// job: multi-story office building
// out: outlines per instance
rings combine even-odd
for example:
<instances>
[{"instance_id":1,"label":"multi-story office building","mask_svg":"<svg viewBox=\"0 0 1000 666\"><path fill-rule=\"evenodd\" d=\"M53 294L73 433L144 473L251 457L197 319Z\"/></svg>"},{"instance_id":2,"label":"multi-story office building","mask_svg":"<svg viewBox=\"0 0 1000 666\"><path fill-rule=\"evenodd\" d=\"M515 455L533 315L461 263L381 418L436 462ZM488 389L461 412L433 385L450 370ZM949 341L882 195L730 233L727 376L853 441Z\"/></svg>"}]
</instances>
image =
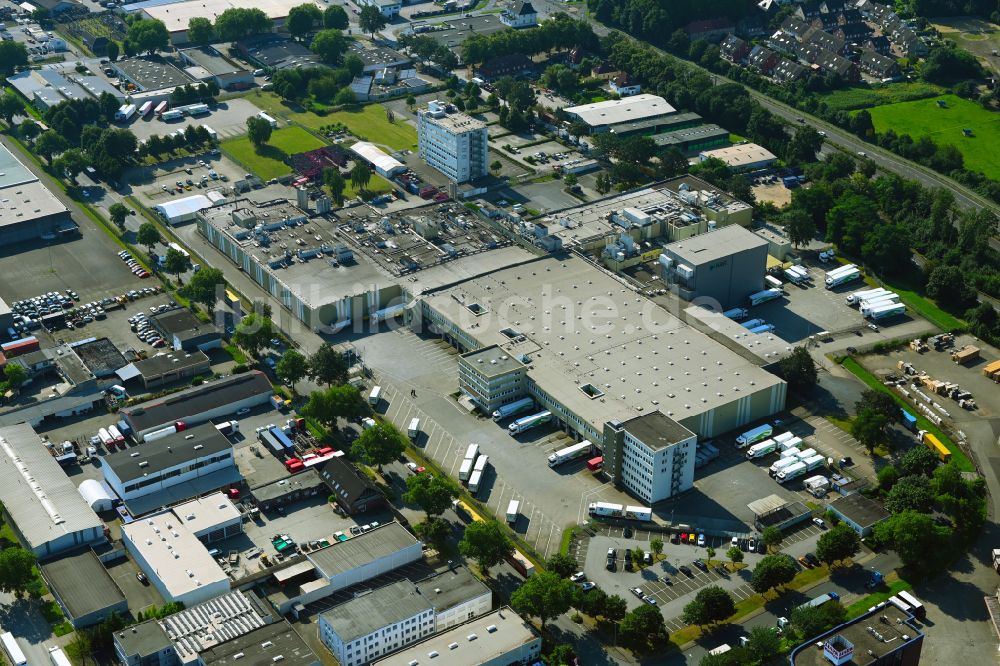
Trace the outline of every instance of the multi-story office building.
<instances>
[{"instance_id":1,"label":"multi-story office building","mask_svg":"<svg viewBox=\"0 0 1000 666\"><path fill-rule=\"evenodd\" d=\"M697 437L694 433L661 412L657 411L622 422L610 421L605 426L604 465L618 485L650 504L672 497L693 487Z\"/></svg>"},{"instance_id":2,"label":"multi-story office building","mask_svg":"<svg viewBox=\"0 0 1000 666\"><path fill-rule=\"evenodd\" d=\"M447 102L430 101L427 108L418 112L418 141L419 155L429 165L443 173L453 182L462 183L485 176L488 171L488 138L486 124L461 112L448 112Z\"/></svg>"},{"instance_id":3,"label":"multi-story office building","mask_svg":"<svg viewBox=\"0 0 1000 666\"><path fill-rule=\"evenodd\" d=\"M527 385L527 375L526 366L509 352L495 345L464 354L459 357L459 389L471 398L481 410L489 415L504 405L524 397Z\"/></svg>"}]
</instances>

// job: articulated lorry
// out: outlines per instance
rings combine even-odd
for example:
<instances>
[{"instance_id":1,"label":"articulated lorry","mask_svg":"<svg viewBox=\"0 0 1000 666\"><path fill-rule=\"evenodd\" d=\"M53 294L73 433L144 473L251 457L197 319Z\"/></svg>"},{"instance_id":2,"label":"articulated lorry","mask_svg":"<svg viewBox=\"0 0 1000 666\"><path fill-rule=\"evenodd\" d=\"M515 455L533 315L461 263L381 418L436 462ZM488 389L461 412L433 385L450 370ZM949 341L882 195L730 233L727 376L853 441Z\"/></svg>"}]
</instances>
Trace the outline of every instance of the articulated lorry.
<instances>
[{"instance_id":1,"label":"articulated lorry","mask_svg":"<svg viewBox=\"0 0 1000 666\"><path fill-rule=\"evenodd\" d=\"M771 436L773 432L773 427L767 423L745 432L738 436L735 441L736 448L743 448L747 446L763 440Z\"/></svg>"},{"instance_id":2,"label":"articulated lorry","mask_svg":"<svg viewBox=\"0 0 1000 666\"><path fill-rule=\"evenodd\" d=\"M724 312L723 316L734 320L738 320L743 319L749 316L749 311L745 308L734 308Z\"/></svg>"},{"instance_id":3,"label":"articulated lorry","mask_svg":"<svg viewBox=\"0 0 1000 666\"><path fill-rule=\"evenodd\" d=\"M508 425L508 431L511 436L515 436L540 425L547 423L551 420L552 416L551 411L544 411L517 420Z\"/></svg>"},{"instance_id":4,"label":"articulated lorry","mask_svg":"<svg viewBox=\"0 0 1000 666\"><path fill-rule=\"evenodd\" d=\"M884 288L875 288L873 289L866 289L849 294L845 299L846 304L853 306L859 305L861 301L873 299L883 295L887 295L893 293Z\"/></svg>"},{"instance_id":5,"label":"articulated lorry","mask_svg":"<svg viewBox=\"0 0 1000 666\"><path fill-rule=\"evenodd\" d=\"M494 421L499 421L511 416L530 410L534 405L534 400L529 397L520 399L514 402L502 406L492 413L492 417Z\"/></svg>"},{"instance_id":6,"label":"articulated lorry","mask_svg":"<svg viewBox=\"0 0 1000 666\"><path fill-rule=\"evenodd\" d=\"M850 270L843 271L833 275L828 273L825 282L826 289L832 289L836 287L861 278L861 274L860 270L853 266Z\"/></svg>"},{"instance_id":7,"label":"articulated lorry","mask_svg":"<svg viewBox=\"0 0 1000 666\"><path fill-rule=\"evenodd\" d=\"M796 456L788 456L790 457L781 458L770 466L769 471L770 476L775 477L783 470L792 465L801 462Z\"/></svg>"},{"instance_id":8,"label":"articulated lorry","mask_svg":"<svg viewBox=\"0 0 1000 666\"><path fill-rule=\"evenodd\" d=\"M864 316L873 321L877 321L886 319L905 314L906 308L904 304L900 303L888 303L873 308Z\"/></svg>"},{"instance_id":9,"label":"articulated lorry","mask_svg":"<svg viewBox=\"0 0 1000 666\"><path fill-rule=\"evenodd\" d=\"M602 502L597 502L588 504L588 511L591 516L596 516L626 518L644 521L648 521L652 520L652 512L650 507L631 506Z\"/></svg>"},{"instance_id":10,"label":"articulated lorry","mask_svg":"<svg viewBox=\"0 0 1000 666\"><path fill-rule=\"evenodd\" d=\"M778 299L783 295L781 290L772 288L754 293L749 296L750 304L752 306L757 306L770 301Z\"/></svg>"},{"instance_id":11,"label":"articulated lorry","mask_svg":"<svg viewBox=\"0 0 1000 666\"><path fill-rule=\"evenodd\" d=\"M768 439L748 447L746 455L747 459L753 459L762 457L775 451L779 444L773 439Z\"/></svg>"},{"instance_id":12,"label":"articulated lorry","mask_svg":"<svg viewBox=\"0 0 1000 666\"><path fill-rule=\"evenodd\" d=\"M740 325L749 330L766 323L766 321L762 319L758 318L754 318L742 323Z\"/></svg>"},{"instance_id":13,"label":"articulated lorry","mask_svg":"<svg viewBox=\"0 0 1000 666\"><path fill-rule=\"evenodd\" d=\"M555 467L565 462L586 456L591 452L592 446L591 441L585 440L576 444L559 450L555 452L548 457L548 463L549 467Z\"/></svg>"},{"instance_id":14,"label":"articulated lorry","mask_svg":"<svg viewBox=\"0 0 1000 666\"><path fill-rule=\"evenodd\" d=\"M794 463L779 471L776 477L777 481L783 484L806 473L822 466L825 462L825 458L821 455L816 455L811 458Z\"/></svg>"}]
</instances>

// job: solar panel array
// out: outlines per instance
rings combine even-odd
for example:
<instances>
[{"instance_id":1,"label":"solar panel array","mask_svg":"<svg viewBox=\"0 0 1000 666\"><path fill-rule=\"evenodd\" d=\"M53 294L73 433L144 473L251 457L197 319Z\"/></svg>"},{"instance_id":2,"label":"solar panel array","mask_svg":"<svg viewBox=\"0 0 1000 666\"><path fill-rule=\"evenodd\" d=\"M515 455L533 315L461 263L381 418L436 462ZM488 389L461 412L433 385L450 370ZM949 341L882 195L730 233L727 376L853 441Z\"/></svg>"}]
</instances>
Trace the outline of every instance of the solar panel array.
<instances>
[{"instance_id":1,"label":"solar panel array","mask_svg":"<svg viewBox=\"0 0 1000 666\"><path fill-rule=\"evenodd\" d=\"M161 621L162 626L184 660L187 656L194 655L221 643L234 639L262 626L266 623L241 592L235 591L170 616Z\"/></svg>"}]
</instances>

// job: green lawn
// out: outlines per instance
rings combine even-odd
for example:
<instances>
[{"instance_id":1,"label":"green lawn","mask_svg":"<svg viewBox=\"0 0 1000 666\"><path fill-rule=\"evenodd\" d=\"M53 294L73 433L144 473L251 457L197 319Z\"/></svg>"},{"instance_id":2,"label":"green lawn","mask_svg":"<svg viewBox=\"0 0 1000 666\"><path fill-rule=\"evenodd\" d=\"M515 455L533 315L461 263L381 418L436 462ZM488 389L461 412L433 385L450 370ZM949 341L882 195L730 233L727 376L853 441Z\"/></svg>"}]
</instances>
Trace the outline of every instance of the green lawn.
<instances>
[{"instance_id":1,"label":"green lawn","mask_svg":"<svg viewBox=\"0 0 1000 666\"><path fill-rule=\"evenodd\" d=\"M377 174L373 173L371 179L362 193L354 188L349 179L347 179L347 186L344 192L344 196L345 200L359 196L360 193L365 200L369 199L376 195L386 193L392 190L393 186L386 180Z\"/></svg>"},{"instance_id":2,"label":"green lawn","mask_svg":"<svg viewBox=\"0 0 1000 666\"><path fill-rule=\"evenodd\" d=\"M912 589L912 586L907 582L903 580L896 580L888 584L887 588L864 597L846 607L847 615L847 619L850 620L860 616L867 612L868 609L884 601L902 591Z\"/></svg>"},{"instance_id":3,"label":"green lawn","mask_svg":"<svg viewBox=\"0 0 1000 666\"><path fill-rule=\"evenodd\" d=\"M987 177L1000 179L1000 151L995 150L1000 141L1000 113L986 110L977 103L960 98L954 95L943 95L935 98L879 106L869 109L877 132L893 129L897 134L907 134L916 139L926 136L940 144L950 144L956 146L962 154L966 168L984 172ZM963 135L963 129L971 129L974 136L967 137ZM938 107L937 101L945 102L945 108Z\"/></svg>"},{"instance_id":4,"label":"green lawn","mask_svg":"<svg viewBox=\"0 0 1000 666\"><path fill-rule=\"evenodd\" d=\"M384 107L378 104L371 104L351 110L340 111L322 115L310 112L297 111L294 106L290 106L273 93L267 92L258 92L248 96L249 100L262 109L314 130L318 130L324 126L342 123L359 139L366 140L391 150L417 149L417 136L415 126L398 118L395 123L390 123L387 118Z\"/></svg>"},{"instance_id":5,"label":"green lawn","mask_svg":"<svg viewBox=\"0 0 1000 666\"><path fill-rule=\"evenodd\" d=\"M889 389L878 379L853 358L847 357L842 361L842 365L856 376L870 388L887 394L904 409L916 416L918 429L926 430L939 438L942 443L952 454L952 458L961 470L971 472L976 470L972 463L957 445L936 426L906 402L897 394Z\"/></svg>"},{"instance_id":6,"label":"green lawn","mask_svg":"<svg viewBox=\"0 0 1000 666\"><path fill-rule=\"evenodd\" d=\"M932 84L920 82L912 83L895 83L882 86L869 87L865 86L852 87L833 91L822 97L823 101L833 110L853 110L916 100L937 96L943 92L942 88Z\"/></svg>"},{"instance_id":7,"label":"green lawn","mask_svg":"<svg viewBox=\"0 0 1000 666\"><path fill-rule=\"evenodd\" d=\"M245 136L228 140L221 144L222 149L260 178L266 180L287 175L293 170L284 161L288 156L322 147L326 144L301 127L291 126L274 131L268 143L257 150Z\"/></svg>"}]
</instances>

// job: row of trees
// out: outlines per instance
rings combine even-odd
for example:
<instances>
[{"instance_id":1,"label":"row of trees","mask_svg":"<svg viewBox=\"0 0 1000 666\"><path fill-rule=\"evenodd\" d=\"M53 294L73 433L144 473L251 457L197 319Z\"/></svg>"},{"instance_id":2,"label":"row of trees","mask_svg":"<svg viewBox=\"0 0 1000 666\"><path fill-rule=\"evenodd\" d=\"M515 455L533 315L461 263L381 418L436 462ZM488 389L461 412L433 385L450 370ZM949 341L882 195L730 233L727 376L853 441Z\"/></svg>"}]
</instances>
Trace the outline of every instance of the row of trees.
<instances>
[{"instance_id":1,"label":"row of trees","mask_svg":"<svg viewBox=\"0 0 1000 666\"><path fill-rule=\"evenodd\" d=\"M354 77L363 71L363 62L356 56L352 54L342 57L347 43L337 30L324 30L317 34L312 46L325 61L333 63L342 62L341 66L335 68L315 67L282 70L275 73L272 80L275 92L285 99L300 101L310 97L323 104L349 104L354 102L354 95L349 86Z\"/></svg>"},{"instance_id":2,"label":"row of trees","mask_svg":"<svg viewBox=\"0 0 1000 666\"><path fill-rule=\"evenodd\" d=\"M445 45L428 36L411 33L405 33L397 37L399 46L422 59L432 61L449 71L456 69L459 63L457 54Z\"/></svg>"},{"instance_id":3,"label":"row of trees","mask_svg":"<svg viewBox=\"0 0 1000 666\"><path fill-rule=\"evenodd\" d=\"M598 51L600 47L599 41L589 22L572 18L565 13L559 12L541 23L537 27L518 30L508 29L486 35L476 34L469 37L461 44L462 60L467 63L482 63L496 57L517 53L527 55L531 55L556 50L578 48L588 51Z\"/></svg>"}]
</instances>

